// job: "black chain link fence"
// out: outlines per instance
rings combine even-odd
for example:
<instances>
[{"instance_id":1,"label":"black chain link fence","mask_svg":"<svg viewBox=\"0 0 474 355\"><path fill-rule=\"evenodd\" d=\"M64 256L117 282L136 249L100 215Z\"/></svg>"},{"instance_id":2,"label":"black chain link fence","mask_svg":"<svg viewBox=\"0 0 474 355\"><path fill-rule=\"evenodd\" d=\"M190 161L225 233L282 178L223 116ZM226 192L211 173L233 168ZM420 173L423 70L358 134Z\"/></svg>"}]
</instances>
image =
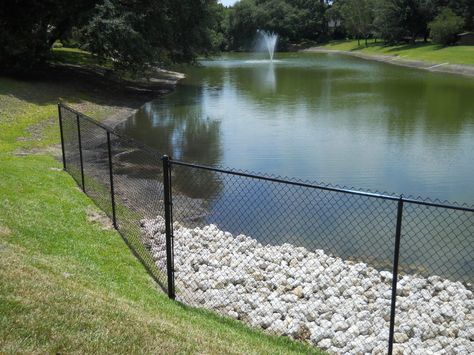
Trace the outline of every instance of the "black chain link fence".
<instances>
[{"instance_id":1,"label":"black chain link fence","mask_svg":"<svg viewBox=\"0 0 474 355\"><path fill-rule=\"evenodd\" d=\"M140 260L150 274L165 291L167 281L166 272L157 267L156 262L161 259L166 263L166 255L159 255L159 250L150 248L149 241L144 239L141 227L144 219L159 216L164 216L163 201L163 182L160 155L131 139L123 137L113 130L78 112L63 105L59 105L59 114L62 133L63 161L65 170L69 172L83 190L111 219L114 225L134 253Z\"/></svg>"},{"instance_id":2,"label":"black chain link fence","mask_svg":"<svg viewBox=\"0 0 474 355\"><path fill-rule=\"evenodd\" d=\"M433 201L360 191L204 166L169 159L71 109L59 105L65 168L92 199L114 220L117 229L150 272L171 297L190 305L207 308L270 332L306 341L334 353L474 353L474 303L472 284L474 277L474 208Z\"/></svg>"}]
</instances>

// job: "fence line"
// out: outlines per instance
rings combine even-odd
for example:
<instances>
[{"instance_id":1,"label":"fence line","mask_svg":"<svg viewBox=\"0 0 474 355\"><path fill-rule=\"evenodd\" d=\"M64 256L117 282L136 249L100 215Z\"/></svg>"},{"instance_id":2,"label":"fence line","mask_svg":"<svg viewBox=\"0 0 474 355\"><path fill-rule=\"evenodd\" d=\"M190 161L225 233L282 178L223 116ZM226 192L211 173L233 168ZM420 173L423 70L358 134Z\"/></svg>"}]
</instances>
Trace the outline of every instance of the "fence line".
<instances>
[{"instance_id":1,"label":"fence line","mask_svg":"<svg viewBox=\"0 0 474 355\"><path fill-rule=\"evenodd\" d=\"M401 278L400 264L429 264L431 275L441 272L468 280L467 286L472 298L469 284L474 276L472 254L468 252L441 269L439 262L418 251L426 241L438 240L430 246L434 254L457 253L453 246L457 243L460 251L472 247L474 232L474 208L439 202L296 181L174 160L62 104L58 104L59 125L64 169L70 173L82 188L111 218L114 226L149 272L171 298L194 304L196 297L181 276L184 259L190 256L185 253L188 244L197 240L192 238L185 243L180 231L178 240L174 230L174 222L192 221L185 227L177 226L188 235L194 230L201 234L213 220L208 213L194 214L216 206L216 223L232 229L256 231L253 235L275 242L275 227L284 226L284 230L294 229L310 239L305 250L321 249L320 245L330 245L332 249L351 250L351 243L361 244L352 248L358 252L370 252L378 242L381 248L372 253L374 258L366 258L377 270L391 265L391 284L389 301L387 352L391 354L400 339L396 339L397 313L398 284ZM203 249L203 253L223 251L222 240L213 240L214 244ZM341 237L341 241L313 240L316 236L325 234L333 230L332 238ZM293 220L288 206L279 208L282 198L298 209ZM387 250L381 249L392 242L393 246L392 261L385 263ZM400 263L404 243L410 247L409 260ZM240 237L257 249L263 247L262 243ZM227 315L239 312L220 309L226 306L215 306L216 310ZM240 288L240 282L227 282L226 287ZM243 312L236 317L252 323ZM223 239L227 232L213 231ZM177 277L175 265L176 251L179 268ZM343 268L351 265L336 257L337 262L342 261ZM216 273L224 270L224 266L218 264ZM289 318L283 315L273 323ZM198 292L206 287L194 286ZM173 220L174 213L179 217L178 221ZM318 346L322 341L311 340ZM207 226L200 230L200 223ZM364 261L364 257L360 256L355 258ZM289 334L297 339L300 335ZM287 221L285 215L291 215ZM448 235L452 240L445 240Z\"/></svg>"}]
</instances>

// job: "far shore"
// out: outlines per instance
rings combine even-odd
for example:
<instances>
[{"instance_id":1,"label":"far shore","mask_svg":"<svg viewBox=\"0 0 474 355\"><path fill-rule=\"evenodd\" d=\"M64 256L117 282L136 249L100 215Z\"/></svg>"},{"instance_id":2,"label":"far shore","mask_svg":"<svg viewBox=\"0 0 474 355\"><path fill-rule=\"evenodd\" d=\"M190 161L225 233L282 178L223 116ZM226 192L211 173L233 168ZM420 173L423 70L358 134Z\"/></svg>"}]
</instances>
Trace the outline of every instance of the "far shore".
<instances>
[{"instance_id":1,"label":"far shore","mask_svg":"<svg viewBox=\"0 0 474 355\"><path fill-rule=\"evenodd\" d=\"M383 55L367 54L355 51L329 49L324 47L312 47L301 51L301 52L322 53L330 53L348 55L368 60L372 60L396 65L414 68L426 70L434 72L438 72L463 75L465 76L474 77L474 66L469 65L453 64L445 63L437 64L429 63L424 61L410 60L401 58L399 55Z\"/></svg>"}]
</instances>

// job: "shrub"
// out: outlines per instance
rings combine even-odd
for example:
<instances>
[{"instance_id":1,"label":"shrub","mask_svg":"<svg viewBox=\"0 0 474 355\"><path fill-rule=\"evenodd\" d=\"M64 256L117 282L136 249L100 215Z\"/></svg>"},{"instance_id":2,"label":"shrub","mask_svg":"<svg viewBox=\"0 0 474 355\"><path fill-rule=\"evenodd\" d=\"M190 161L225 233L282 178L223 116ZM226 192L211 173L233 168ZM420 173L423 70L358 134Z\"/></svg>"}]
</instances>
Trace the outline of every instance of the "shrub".
<instances>
[{"instance_id":1,"label":"shrub","mask_svg":"<svg viewBox=\"0 0 474 355\"><path fill-rule=\"evenodd\" d=\"M444 8L440 13L433 21L429 23L429 28L431 32L431 36L434 42L444 45L455 43L457 39L457 34L462 30L464 23L463 18L456 15L452 10L448 8Z\"/></svg>"}]
</instances>

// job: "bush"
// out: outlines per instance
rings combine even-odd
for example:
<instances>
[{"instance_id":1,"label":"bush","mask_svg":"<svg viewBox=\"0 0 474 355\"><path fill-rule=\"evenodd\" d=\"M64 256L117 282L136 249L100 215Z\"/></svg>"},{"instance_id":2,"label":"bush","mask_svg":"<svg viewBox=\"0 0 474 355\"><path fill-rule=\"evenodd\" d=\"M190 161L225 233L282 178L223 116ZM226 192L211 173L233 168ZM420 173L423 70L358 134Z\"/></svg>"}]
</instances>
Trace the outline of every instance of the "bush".
<instances>
[{"instance_id":1,"label":"bush","mask_svg":"<svg viewBox=\"0 0 474 355\"><path fill-rule=\"evenodd\" d=\"M434 42L444 45L455 43L457 39L457 34L462 30L464 23L463 18L456 15L452 10L448 8L444 8L436 18L428 25L431 32L431 36Z\"/></svg>"}]
</instances>

